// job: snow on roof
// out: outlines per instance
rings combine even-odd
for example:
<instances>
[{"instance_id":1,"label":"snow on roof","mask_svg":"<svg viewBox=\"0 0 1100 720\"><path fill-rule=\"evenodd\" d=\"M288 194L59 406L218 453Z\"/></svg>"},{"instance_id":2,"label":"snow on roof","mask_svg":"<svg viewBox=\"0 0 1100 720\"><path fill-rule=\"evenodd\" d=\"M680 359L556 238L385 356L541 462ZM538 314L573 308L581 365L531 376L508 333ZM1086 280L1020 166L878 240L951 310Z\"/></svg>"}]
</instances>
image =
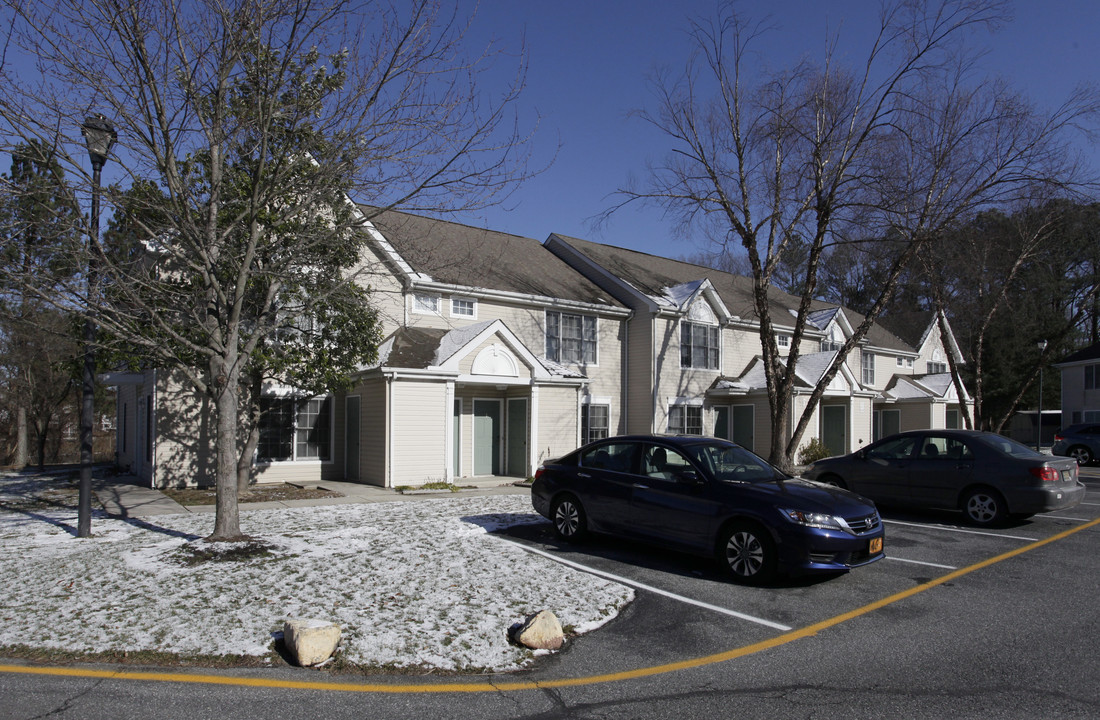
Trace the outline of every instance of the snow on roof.
<instances>
[{"instance_id":1,"label":"snow on roof","mask_svg":"<svg viewBox=\"0 0 1100 720\"><path fill-rule=\"evenodd\" d=\"M650 296L658 305L674 307L681 310L685 308L695 296L706 281L705 279L700 279L663 288L662 295Z\"/></svg>"}]
</instances>

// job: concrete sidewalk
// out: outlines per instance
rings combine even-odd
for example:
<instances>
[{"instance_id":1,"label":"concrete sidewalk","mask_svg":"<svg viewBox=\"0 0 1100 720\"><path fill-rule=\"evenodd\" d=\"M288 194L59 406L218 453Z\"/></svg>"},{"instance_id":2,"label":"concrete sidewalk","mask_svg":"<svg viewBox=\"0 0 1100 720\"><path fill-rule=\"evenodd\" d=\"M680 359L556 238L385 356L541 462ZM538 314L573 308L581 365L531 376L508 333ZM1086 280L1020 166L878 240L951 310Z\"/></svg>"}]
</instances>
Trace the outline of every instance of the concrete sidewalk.
<instances>
[{"instance_id":1,"label":"concrete sidewalk","mask_svg":"<svg viewBox=\"0 0 1100 720\"><path fill-rule=\"evenodd\" d=\"M499 477L469 481L464 480L459 492L439 491L414 491L403 493L390 489L350 482L326 481L295 484L301 487L320 488L334 493L333 497L240 503L241 510L323 506L347 504L409 501L419 499L476 495L521 494L529 492L529 485L516 485L514 480ZM109 515L126 518L135 518L184 513L215 513L215 505L181 505L159 490L140 485L134 476L119 476L94 479L93 490Z\"/></svg>"}]
</instances>

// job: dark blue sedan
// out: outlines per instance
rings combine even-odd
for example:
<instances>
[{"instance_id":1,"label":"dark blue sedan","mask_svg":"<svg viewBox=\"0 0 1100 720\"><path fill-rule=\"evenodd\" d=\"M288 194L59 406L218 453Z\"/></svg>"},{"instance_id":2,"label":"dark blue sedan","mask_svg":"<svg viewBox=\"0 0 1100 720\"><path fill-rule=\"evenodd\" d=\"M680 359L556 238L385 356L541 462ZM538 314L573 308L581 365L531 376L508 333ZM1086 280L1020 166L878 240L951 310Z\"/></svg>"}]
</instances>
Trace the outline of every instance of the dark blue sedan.
<instances>
[{"instance_id":1,"label":"dark blue sedan","mask_svg":"<svg viewBox=\"0 0 1100 720\"><path fill-rule=\"evenodd\" d=\"M785 475L754 454L730 442L707 437L646 435L615 437L596 441L539 468L532 487L533 508L552 522L557 536L566 541L579 541L591 531L637 539L701 555L716 557L734 580L751 584L765 583L778 573L842 572L883 558L884 529L874 503L849 491Z\"/></svg>"}]
</instances>

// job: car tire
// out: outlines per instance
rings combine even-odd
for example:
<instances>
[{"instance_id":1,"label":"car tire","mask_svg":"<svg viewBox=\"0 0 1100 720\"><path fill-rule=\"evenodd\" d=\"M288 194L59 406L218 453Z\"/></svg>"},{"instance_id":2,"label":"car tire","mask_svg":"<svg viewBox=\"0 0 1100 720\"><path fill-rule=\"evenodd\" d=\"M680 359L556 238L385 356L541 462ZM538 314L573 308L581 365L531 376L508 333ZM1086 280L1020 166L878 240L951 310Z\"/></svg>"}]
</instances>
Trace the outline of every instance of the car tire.
<instances>
[{"instance_id":1,"label":"car tire","mask_svg":"<svg viewBox=\"0 0 1100 720\"><path fill-rule=\"evenodd\" d=\"M720 538L718 546L718 559L726 573L735 581L742 584L759 585L770 581L775 576L777 561L777 551L775 543L770 534L762 527L754 523L746 522L736 522L726 527Z\"/></svg>"},{"instance_id":2,"label":"car tire","mask_svg":"<svg viewBox=\"0 0 1100 720\"><path fill-rule=\"evenodd\" d=\"M818 481L824 484L830 485L842 489L848 489L846 482L836 474L827 474L820 477Z\"/></svg>"},{"instance_id":3,"label":"car tire","mask_svg":"<svg viewBox=\"0 0 1100 720\"><path fill-rule=\"evenodd\" d=\"M961 504L962 509L970 523L979 526L992 526L1001 523L1009 515L1005 499L997 491L987 488L973 488L964 495Z\"/></svg>"},{"instance_id":4,"label":"car tire","mask_svg":"<svg viewBox=\"0 0 1100 720\"><path fill-rule=\"evenodd\" d=\"M1092 462L1093 459L1091 451L1086 446L1078 445L1070 448L1066 454L1076 460L1079 466L1085 466Z\"/></svg>"},{"instance_id":5,"label":"car tire","mask_svg":"<svg viewBox=\"0 0 1100 720\"><path fill-rule=\"evenodd\" d=\"M588 533L586 514L579 500L574 495L564 495L555 499L551 509L550 515L555 534L558 538L567 542L577 542L585 538Z\"/></svg>"}]
</instances>

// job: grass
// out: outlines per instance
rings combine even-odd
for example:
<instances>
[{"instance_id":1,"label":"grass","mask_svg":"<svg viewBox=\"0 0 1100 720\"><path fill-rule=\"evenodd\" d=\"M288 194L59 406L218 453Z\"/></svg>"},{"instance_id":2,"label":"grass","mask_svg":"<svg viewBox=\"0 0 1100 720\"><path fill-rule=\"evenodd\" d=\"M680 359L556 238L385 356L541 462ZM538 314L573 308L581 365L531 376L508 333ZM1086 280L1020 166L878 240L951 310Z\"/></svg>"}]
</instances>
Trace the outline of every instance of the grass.
<instances>
[{"instance_id":1,"label":"grass","mask_svg":"<svg viewBox=\"0 0 1100 720\"><path fill-rule=\"evenodd\" d=\"M341 497L340 493L317 487L302 487L288 484L252 485L248 491L239 495L238 500L241 503ZM165 495L184 506L207 505L214 505L216 501L216 492L214 488L185 488L181 489L167 489L161 490Z\"/></svg>"}]
</instances>

